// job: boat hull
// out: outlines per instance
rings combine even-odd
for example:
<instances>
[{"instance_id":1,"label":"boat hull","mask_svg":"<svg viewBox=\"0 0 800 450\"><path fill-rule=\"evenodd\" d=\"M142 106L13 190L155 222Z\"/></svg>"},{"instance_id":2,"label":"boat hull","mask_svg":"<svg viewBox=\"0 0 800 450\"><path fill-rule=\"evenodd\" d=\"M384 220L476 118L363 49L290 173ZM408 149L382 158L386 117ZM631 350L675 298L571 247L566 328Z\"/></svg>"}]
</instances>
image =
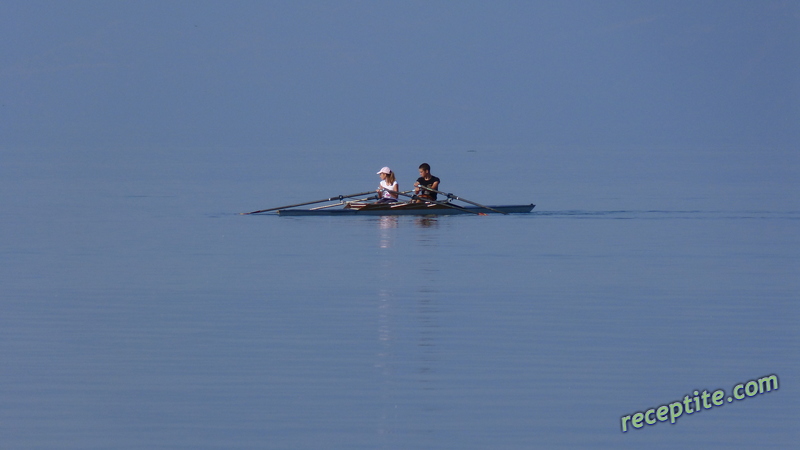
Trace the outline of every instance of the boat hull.
<instances>
[{"instance_id":1,"label":"boat hull","mask_svg":"<svg viewBox=\"0 0 800 450\"><path fill-rule=\"evenodd\" d=\"M371 205L357 209L286 209L278 210L277 213L282 216L342 216L365 215L383 216L390 215L458 215L478 213L491 214L497 212L486 208L472 206L460 208L454 208L442 205L418 203L412 204L401 203L396 205L389 204ZM529 204L527 205L511 205L489 206L489 208L509 214L515 214L530 213L536 205Z\"/></svg>"}]
</instances>

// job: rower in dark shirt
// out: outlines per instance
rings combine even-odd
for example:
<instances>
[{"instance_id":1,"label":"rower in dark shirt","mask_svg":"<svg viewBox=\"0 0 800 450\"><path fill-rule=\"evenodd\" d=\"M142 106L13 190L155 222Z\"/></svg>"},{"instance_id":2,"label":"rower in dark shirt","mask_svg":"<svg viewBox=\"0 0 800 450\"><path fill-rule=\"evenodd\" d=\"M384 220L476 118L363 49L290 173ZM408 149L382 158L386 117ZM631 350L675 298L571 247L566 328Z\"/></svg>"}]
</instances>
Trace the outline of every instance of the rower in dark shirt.
<instances>
[{"instance_id":1,"label":"rower in dark shirt","mask_svg":"<svg viewBox=\"0 0 800 450\"><path fill-rule=\"evenodd\" d=\"M419 172L421 176L418 178L415 184L415 194L422 200L428 199L436 201L437 197L437 193L423 189L419 186L428 187L438 190L440 181L438 177L431 175L429 163L424 163L419 166Z\"/></svg>"}]
</instances>

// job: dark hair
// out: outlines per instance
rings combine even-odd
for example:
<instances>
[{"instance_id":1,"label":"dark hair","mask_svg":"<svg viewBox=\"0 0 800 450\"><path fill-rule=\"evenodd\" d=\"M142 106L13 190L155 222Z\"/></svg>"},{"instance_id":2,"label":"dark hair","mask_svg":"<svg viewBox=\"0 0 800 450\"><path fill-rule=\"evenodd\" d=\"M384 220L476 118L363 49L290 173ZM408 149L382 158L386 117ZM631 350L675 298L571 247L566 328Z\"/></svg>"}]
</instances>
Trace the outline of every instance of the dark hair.
<instances>
[{"instance_id":1,"label":"dark hair","mask_svg":"<svg viewBox=\"0 0 800 450\"><path fill-rule=\"evenodd\" d=\"M422 169L426 171L430 171L430 165L426 163L424 163L419 166L419 169Z\"/></svg>"}]
</instances>

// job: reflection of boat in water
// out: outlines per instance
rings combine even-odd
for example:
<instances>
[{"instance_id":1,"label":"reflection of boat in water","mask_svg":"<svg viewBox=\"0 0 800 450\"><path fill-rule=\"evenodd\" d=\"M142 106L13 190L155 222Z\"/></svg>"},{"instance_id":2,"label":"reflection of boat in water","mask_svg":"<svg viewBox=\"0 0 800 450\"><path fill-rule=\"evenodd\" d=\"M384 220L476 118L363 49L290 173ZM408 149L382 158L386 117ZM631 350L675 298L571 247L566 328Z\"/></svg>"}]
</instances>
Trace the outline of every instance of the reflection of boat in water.
<instances>
[{"instance_id":1,"label":"reflection of boat in water","mask_svg":"<svg viewBox=\"0 0 800 450\"><path fill-rule=\"evenodd\" d=\"M475 206L461 206L450 203L417 203L409 202L387 203L370 203L348 202L342 208L306 209L278 209L277 214L287 216L338 216L361 215L447 215L500 213L509 214L530 213L535 205L531 204L525 205L508 205L481 207Z\"/></svg>"}]
</instances>

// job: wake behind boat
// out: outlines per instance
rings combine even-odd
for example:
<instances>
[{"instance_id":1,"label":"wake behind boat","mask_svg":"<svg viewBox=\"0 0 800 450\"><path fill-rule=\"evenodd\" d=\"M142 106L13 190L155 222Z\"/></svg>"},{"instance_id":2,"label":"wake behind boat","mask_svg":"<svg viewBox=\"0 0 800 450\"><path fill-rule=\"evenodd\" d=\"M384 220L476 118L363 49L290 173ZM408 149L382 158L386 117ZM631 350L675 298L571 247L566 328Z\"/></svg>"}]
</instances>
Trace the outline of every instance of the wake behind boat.
<instances>
[{"instance_id":1,"label":"wake behind boat","mask_svg":"<svg viewBox=\"0 0 800 450\"><path fill-rule=\"evenodd\" d=\"M459 215L464 214L485 215L494 213L503 214L517 214L530 213L536 205L532 204L488 206L473 202L459 197L453 194L445 193L428 188L424 188L446 196L446 201L438 201L410 195L406 192L396 192L396 194L408 197L409 201L390 203L381 203L369 201L377 199L375 195L364 198L348 200L374 193L374 191L363 192L349 195L341 195L319 200L255 211L241 214L249 215L271 212L284 216L338 216L361 215ZM330 202L334 203L301 210L301 206ZM456 204L455 199L469 205Z\"/></svg>"}]
</instances>

